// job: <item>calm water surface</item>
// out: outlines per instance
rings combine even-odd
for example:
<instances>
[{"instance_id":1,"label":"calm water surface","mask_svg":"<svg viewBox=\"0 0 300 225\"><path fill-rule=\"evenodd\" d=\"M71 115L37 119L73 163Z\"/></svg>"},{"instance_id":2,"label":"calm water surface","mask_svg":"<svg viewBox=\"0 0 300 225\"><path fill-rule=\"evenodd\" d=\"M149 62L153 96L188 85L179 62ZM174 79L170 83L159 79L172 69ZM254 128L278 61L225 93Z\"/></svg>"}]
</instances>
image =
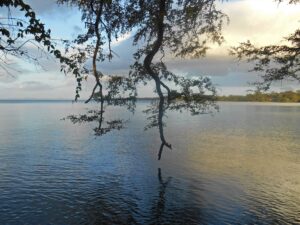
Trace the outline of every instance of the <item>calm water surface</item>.
<instances>
[{"instance_id":1,"label":"calm water surface","mask_svg":"<svg viewBox=\"0 0 300 225\"><path fill-rule=\"evenodd\" d=\"M165 150L161 161L155 160L160 143L156 128L144 132L145 116L141 111L146 107L146 103L138 103L135 115L125 114L132 119L124 130L112 132L102 137L94 137L92 129L98 124L76 125L59 120L71 113L85 112L87 105L64 102L0 102L0 224L172 224L300 224L300 105L245 103L220 103L220 113L193 117L186 114L169 113L165 133L167 140L172 143L173 151ZM124 115L121 110L114 110L106 114L106 118Z\"/></svg>"}]
</instances>

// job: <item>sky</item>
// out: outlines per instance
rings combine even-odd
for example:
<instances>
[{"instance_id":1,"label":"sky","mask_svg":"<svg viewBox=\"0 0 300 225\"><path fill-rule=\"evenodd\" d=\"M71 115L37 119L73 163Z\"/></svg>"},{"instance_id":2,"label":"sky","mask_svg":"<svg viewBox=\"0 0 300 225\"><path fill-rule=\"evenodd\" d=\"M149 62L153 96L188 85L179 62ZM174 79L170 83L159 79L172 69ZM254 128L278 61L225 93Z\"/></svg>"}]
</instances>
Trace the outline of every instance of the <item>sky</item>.
<instances>
[{"instance_id":1,"label":"sky","mask_svg":"<svg viewBox=\"0 0 300 225\"><path fill-rule=\"evenodd\" d=\"M228 54L229 47L236 46L241 42L249 40L253 43L258 46L269 44L278 44L282 43L282 39L292 33L299 27L300 19L300 5L277 4L272 0L232 0L218 3L218 7L230 17L230 24L224 26L223 33L226 41L220 46L211 45L206 57L198 59L189 59L183 60L170 57L166 57L166 63L169 69L177 74L185 76L198 76L202 75L209 76L217 87L218 93L222 95L237 94L246 94L248 90L254 88L248 83L258 80L258 74L248 72L251 68L250 64L243 62L239 62ZM37 66L20 60L15 59L11 62L14 68L13 75L0 71L0 99L73 99L75 95L75 89L76 83L72 75L65 75L60 72L60 65L51 57L42 56L41 59L41 66ZM24 2L28 2L36 12L38 16L45 24L47 28L51 29L52 37L59 39L73 39L78 34L83 31L83 26L80 13L76 8L72 8L65 6L57 6L54 0L28 0ZM113 43L113 50L119 55L110 62L98 63L99 69L105 74L109 74L124 75L128 74L130 64L133 62L132 57L134 50L131 45L132 41L131 35L128 34ZM281 82L271 88L275 91L295 90L300 89L299 84L285 82ZM93 81L92 77L88 81L83 83L83 90L81 94L82 99L87 98L91 92ZM152 97L154 85L150 84L148 87L141 86L139 89L139 96L144 97ZM4 13L2 9L0 15Z\"/></svg>"}]
</instances>

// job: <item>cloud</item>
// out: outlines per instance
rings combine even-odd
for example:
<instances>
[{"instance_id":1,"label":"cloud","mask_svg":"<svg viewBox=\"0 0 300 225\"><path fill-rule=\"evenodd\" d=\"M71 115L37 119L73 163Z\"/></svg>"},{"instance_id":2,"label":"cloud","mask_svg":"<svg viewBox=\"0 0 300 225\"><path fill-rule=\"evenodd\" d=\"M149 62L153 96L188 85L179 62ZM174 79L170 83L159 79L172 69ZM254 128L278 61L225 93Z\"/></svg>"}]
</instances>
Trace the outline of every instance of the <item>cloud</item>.
<instances>
[{"instance_id":1,"label":"cloud","mask_svg":"<svg viewBox=\"0 0 300 225\"><path fill-rule=\"evenodd\" d=\"M11 83L15 81L16 79L15 77L9 74L5 74L8 73L4 70L0 70L1 71L0 80L0 84Z\"/></svg>"},{"instance_id":2,"label":"cloud","mask_svg":"<svg viewBox=\"0 0 300 225\"><path fill-rule=\"evenodd\" d=\"M229 46L243 41L250 40L257 44L262 45L280 42L284 36L287 36L299 27L299 19L300 5L289 5L285 3L278 4L273 0L245 0L243 1L225 2L219 5L222 11L223 11L230 17L230 25L224 27L224 35L227 42L225 44Z\"/></svg>"},{"instance_id":3,"label":"cloud","mask_svg":"<svg viewBox=\"0 0 300 225\"><path fill-rule=\"evenodd\" d=\"M112 46L112 49L114 53L114 58L110 61L106 61L98 63L98 67L100 71L104 74L111 75L115 75L124 76L128 75L128 73L130 69L130 65L132 65L134 61L133 56L133 55L137 49L137 47L132 46L132 44L133 38L127 35L124 35L126 36L122 38ZM88 62L87 66L91 68L91 62Z\"/></svg>"},{"instance_id":4,"label":"cloud","mask_svg":"<svg viewBox=\"0 0 300 225\"><path fill-rule=\"evenodd\" d=\"M84 25L81 22L81 14L77 7L64 4L56 4L57 0L27 0L26 3L28 3L36 13L38 20L39 18L43 24L44 22L46 29L51 29L52 38L57 39L71 39L75 37L78 33L80 28L81 30ZM24 17L24 13L17 10L13 10L13 16Z\"/></svg>"},{"instance_id":5,"label":"cloud","mask_svg":"<svg viewBox=\"0 0 300 225\"><path fill-rule=\"evenodd\" d=\"M238 63L236 59L228 55L220 55L216 56L212 55L208 55L208 56L203 58L197 59L169 59L166 63L169 69L178 74L192 76L225 76L233 72L244 72L249 70L250 68L249 64L242 62Z\"/></svg>"},{"instance_id":6,"label":"cloud","mask_svg":"<svg viewBox=\"0 0 300 225\"><path fill-rule=\"evenodd\" d=\"M38 18L42 15L49 15L53 17L55 17L58 15L65 16L71 12L74 7L72 7L65 5L60 5L56 3L58 1L54 0L26 0L25 3L29 5L34 10L38 17ZM10 7L10 8L12 15L17 16L23 16L25 13L20 11L19 8L15 9L14 7ZM0 14L2 14L6 16L8 12L6 7L1 7L0 10Z\"/></svg>"},{"instance_id":7,"label":"cloud","mask_svg":"<svg viewBox=\"0 0 300 225\"><path fill-rule=\"evenodd\" d=\"M27 91L38 91L43 90L43 91L47 90L51 90L55 87L49 85L49 84L44 83L36 81L25 81L27 82L22 82L19 86L20 89Z\"/></svg>"},{"instance_id":8,"label":"cloud","mask_svg":"<svg viewBox=\"0 0 300 225\"><path fill-rule=\"evenodd\" d=\"M2 56L0 62L1 63L0 68L0 83L8 83L15 82L20 76L22 74L28 73L32 71L32 64L30 64L22 59L11 55L4 55L6 56Z\"/></svg>"},{"instance_id":9,"label":"cloud","mask_svg":"<svg viewBox=\"0 0 300 225\"><path fill-rule=\"evenodd\" d=\"M2 56L1 60L6 63L1 63L0 70L1 74L0 78L0 82L5 82L7 79L8 81L17 80L21 76L32 73L50 71L55 72L60 71L60 66L56 59L51 54L44 50L42 45L38 46L38 48L36 44L34 45L29 42L21 48L31 58L23 57L18 57L11 55ZM36 61L31 59L38 59Z\"/></svg>"},{"instance_id":10,"label":"cloud","mask_svg":"<svg viewBox=\"0 0 300 225\"><path fill-rule=\"evenodd\" d=\"M63 5L58 5L56 0L27 0L26 3L30 5L34 11L38 14L47 14L60 13L62 14L67 12L70 7Z\"/></svg>"},{"instance_id":11,"label":"cloud","mask_svg":"<svg viewBox=\"0 0 300 225\"><path fill-rule=\"evenodd\" d=\"M79 33L83 32L82 28L80 26L76 25L73 26L74 33L78 34Z\"/></svg>"}]
</instances>

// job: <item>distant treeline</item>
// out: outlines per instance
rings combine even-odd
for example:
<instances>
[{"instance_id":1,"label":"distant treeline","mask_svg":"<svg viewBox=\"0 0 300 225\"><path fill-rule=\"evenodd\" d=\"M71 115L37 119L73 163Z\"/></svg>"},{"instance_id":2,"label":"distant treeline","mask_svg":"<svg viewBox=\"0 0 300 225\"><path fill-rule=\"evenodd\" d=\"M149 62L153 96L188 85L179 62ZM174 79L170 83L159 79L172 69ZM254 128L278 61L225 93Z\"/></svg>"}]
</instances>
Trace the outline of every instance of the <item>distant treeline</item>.
<instances>
[{"instance_id":1,"label":"distant treeline","mask_svg":"<svg viewBox=\"0 0 300 225\"><path fill-rule=\"evenodd\" d=\"M260 102L300 102L300 90L296 91L289 91L277 93L275 92L270 93L256 92L252 94L248 94L244 96L239 95L219 96L217 97L218 101L241 101Z\"/></svg>"}]
</instances>

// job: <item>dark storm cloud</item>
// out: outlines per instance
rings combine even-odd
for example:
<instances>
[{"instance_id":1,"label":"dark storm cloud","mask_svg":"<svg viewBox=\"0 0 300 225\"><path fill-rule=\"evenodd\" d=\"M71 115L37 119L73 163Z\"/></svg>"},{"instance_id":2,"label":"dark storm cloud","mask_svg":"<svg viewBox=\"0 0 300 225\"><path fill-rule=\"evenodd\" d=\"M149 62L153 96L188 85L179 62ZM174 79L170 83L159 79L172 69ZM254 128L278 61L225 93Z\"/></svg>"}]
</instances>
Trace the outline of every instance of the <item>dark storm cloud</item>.
<instances>
[{"instance_id":1,"label":"dark storm cloud","mask_svg":"<svg viewBox=\"0 0 300 225\"><path fill-rule=\"evenodd\" d=\"M123 75L128 75L128 73L130 69L130 65L134 63L133 55L134 53L137 49L137 47L132 46L132 37L131 37L113 46L113 50L115 54L113 58L110 62L106 61L99 63L99 68L104 74Z\"/></svg>"},{"instance_id":2,"label":"dark storm cloud","mask_svg":"<svg viewBox=\"0 0 300 225\"><path fill-rule=\"evenodd\" d=\"M204 58L183 60L177 59L168 60L166 63L169 69L176 73L180 74L184 74L190 76L225 76L231 73L238 72L247 72L250 68L249 64L242 62L238 62L233 58L229 56L223 55L218 56L208 56Z\"/></svg>"},{"instance_id":3,"label":"dark storm cloud","mask_svg":"<svg viewBox=\"0 0 300 225\"><path fill-rule=\"evenodd\" d=\"M239 62L231 56L225 54L223 55L209 55L206 57L198 59L178 59L170 58L166 57L165 61L169 69L179 75L198 76L225 76L231 73L236 72L246 73L251 67L248 63L243 62ZM99 67L103 73L108 74L127 75L130 69L130 65L134 63L133 55L136 51L137 47L132 46L132 36L113 47L113 51L117 54L112 60L111 62L107 61L99 63Z\"/></svg>"}]
</instances>

